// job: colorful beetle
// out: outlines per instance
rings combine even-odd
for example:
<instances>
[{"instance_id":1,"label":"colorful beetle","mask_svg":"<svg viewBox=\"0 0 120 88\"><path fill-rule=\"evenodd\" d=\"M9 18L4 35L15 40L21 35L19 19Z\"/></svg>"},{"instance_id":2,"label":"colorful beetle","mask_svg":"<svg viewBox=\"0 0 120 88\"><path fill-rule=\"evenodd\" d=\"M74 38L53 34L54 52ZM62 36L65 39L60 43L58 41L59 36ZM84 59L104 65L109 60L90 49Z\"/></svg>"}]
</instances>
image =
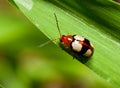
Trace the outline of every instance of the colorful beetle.
<instances>
[{"instance_id":1,"label":"colorful beetle","mask_svg":"<svg viewBox=\"0 0 120 88\"><path fill-rule=\"evenodd\" d=\"M72 58L75 58L82 62L83 63L87 62L92 55L94 50L93 46L88 39L85 38L81 36L77 35L61 35L60 29L58 23L57 17L55 13L54 15L56 20L57 27L60 35L60 47L71 55L74 57Z\"/></svg>"}]
</instances>

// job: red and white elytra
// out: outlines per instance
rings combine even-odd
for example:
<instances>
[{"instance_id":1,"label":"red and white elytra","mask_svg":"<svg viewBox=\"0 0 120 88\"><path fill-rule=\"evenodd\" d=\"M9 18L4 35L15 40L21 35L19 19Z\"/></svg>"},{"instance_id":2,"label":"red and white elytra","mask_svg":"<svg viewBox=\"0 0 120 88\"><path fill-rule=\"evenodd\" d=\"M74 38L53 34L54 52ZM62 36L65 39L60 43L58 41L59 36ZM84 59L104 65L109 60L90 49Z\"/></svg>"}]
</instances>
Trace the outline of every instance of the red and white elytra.
<instances>
[{"instance_id":1,"label":"red and white elytra","mask_svg":"<svg viewBox=\"0 0 120 88\"><path fill-rule=\"evenodd\" d=\"M60 31L60 29L58 23L57 17L55 13L54 14L57 26L60 36L59 41L60 39L60 47L74 57L83 63L87 62L89 59L89 57L91 57L94 51L93 45L91 44L89 40L81 36L77 35L62 35Z\"/></svg>"}]
</instances>

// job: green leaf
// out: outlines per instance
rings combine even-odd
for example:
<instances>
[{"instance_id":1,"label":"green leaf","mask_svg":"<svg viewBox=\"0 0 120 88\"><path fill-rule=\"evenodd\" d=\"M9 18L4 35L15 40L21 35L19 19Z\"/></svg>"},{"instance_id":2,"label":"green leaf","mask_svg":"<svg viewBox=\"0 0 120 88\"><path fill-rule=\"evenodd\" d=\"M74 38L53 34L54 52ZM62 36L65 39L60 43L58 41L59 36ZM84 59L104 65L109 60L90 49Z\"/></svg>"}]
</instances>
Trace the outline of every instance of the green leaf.
<instances>
[{"instance_id":1,"label":"green leaf","mask_svg":"<svg viewBox=\"0 0 120 88\"><path fill-rule=\"evenodd\" d=\"M0 88L4 88L1 84L0 87Z\"/></svg>"},{"instance_id":2,"label":"green leaf","mask_svg":"<svg viewBox=\"0 0 120 88\"><path fill-rule=\"evenodd\" d=\"M64 34L72 34L72 35L76 34L84 36L90 40L93 44L95 50L93 55L86 65L87 66L92 70L94 71L108 82L112 84L114 88L119 88L120 84L120 76L119 78L120 70L119 71L120 63L119 65L120 58L120 30L120 5L117 3L113 1L107 0L61 0L28 0L30 1L24 0L14 0L14 1L19 8L33 24L37 26L46 36L52 40L58 38L59 38L59 33L56 26L55 19L53 14L56 13L59 23L60 29L63 35ZM59 40L55 41L54 41L58 46Z\"/></svg>"}]
</instances>

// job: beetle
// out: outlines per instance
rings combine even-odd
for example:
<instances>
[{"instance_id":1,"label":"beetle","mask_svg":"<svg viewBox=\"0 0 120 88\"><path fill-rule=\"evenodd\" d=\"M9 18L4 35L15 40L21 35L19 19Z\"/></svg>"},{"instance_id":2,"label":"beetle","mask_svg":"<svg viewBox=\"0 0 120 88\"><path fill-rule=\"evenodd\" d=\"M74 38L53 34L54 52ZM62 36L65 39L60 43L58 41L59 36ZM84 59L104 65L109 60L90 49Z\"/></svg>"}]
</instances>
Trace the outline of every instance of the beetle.
<instances>
[{"instance_id":1,"label":"beetle","mask_svg":"<svg viewBox=\"0 0 120 88\"><path fill-rule=\"evenodd\" d=\"M74 57L72 58L75 58L82 62L82 63L86 63L93 54L94 50L92 43L87 39L85 37L77 35L62 35L58 24L58 20L56 14L54 13L55 18L58 31L59 31L60 39L59 37L60 42L59 43L60 47L71 55Z\"/></svg>"}]
</instances>

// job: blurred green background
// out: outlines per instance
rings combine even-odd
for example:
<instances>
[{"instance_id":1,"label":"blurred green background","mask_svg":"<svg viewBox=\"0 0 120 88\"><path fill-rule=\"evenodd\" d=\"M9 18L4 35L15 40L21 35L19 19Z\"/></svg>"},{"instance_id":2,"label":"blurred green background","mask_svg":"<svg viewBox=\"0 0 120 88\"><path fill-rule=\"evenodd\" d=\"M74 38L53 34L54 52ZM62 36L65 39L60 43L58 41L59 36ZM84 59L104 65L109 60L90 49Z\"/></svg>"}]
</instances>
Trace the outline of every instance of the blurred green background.
<instances>
[{"instance_id":1,"label":"blurred green background","mask_svg":"<svg viewBox=\"0 0 120 88\"><path fill-rule=\"evenodd\" d=\"M4 88L99 88L103 88L101 84L102 82L98 80L99 81L95 81L97 80L96 75L92 72L89 71L86 67L76 60L73 60L73 58L64 52L54 44L52 42L42 47L38 47L39 45L44 43L45 42L50 40L46 37L31 23L29 21L17 8L12 7L8 2L4 0L0 0L0 83L3 87Z\"/></svg>"}]
</instances>

